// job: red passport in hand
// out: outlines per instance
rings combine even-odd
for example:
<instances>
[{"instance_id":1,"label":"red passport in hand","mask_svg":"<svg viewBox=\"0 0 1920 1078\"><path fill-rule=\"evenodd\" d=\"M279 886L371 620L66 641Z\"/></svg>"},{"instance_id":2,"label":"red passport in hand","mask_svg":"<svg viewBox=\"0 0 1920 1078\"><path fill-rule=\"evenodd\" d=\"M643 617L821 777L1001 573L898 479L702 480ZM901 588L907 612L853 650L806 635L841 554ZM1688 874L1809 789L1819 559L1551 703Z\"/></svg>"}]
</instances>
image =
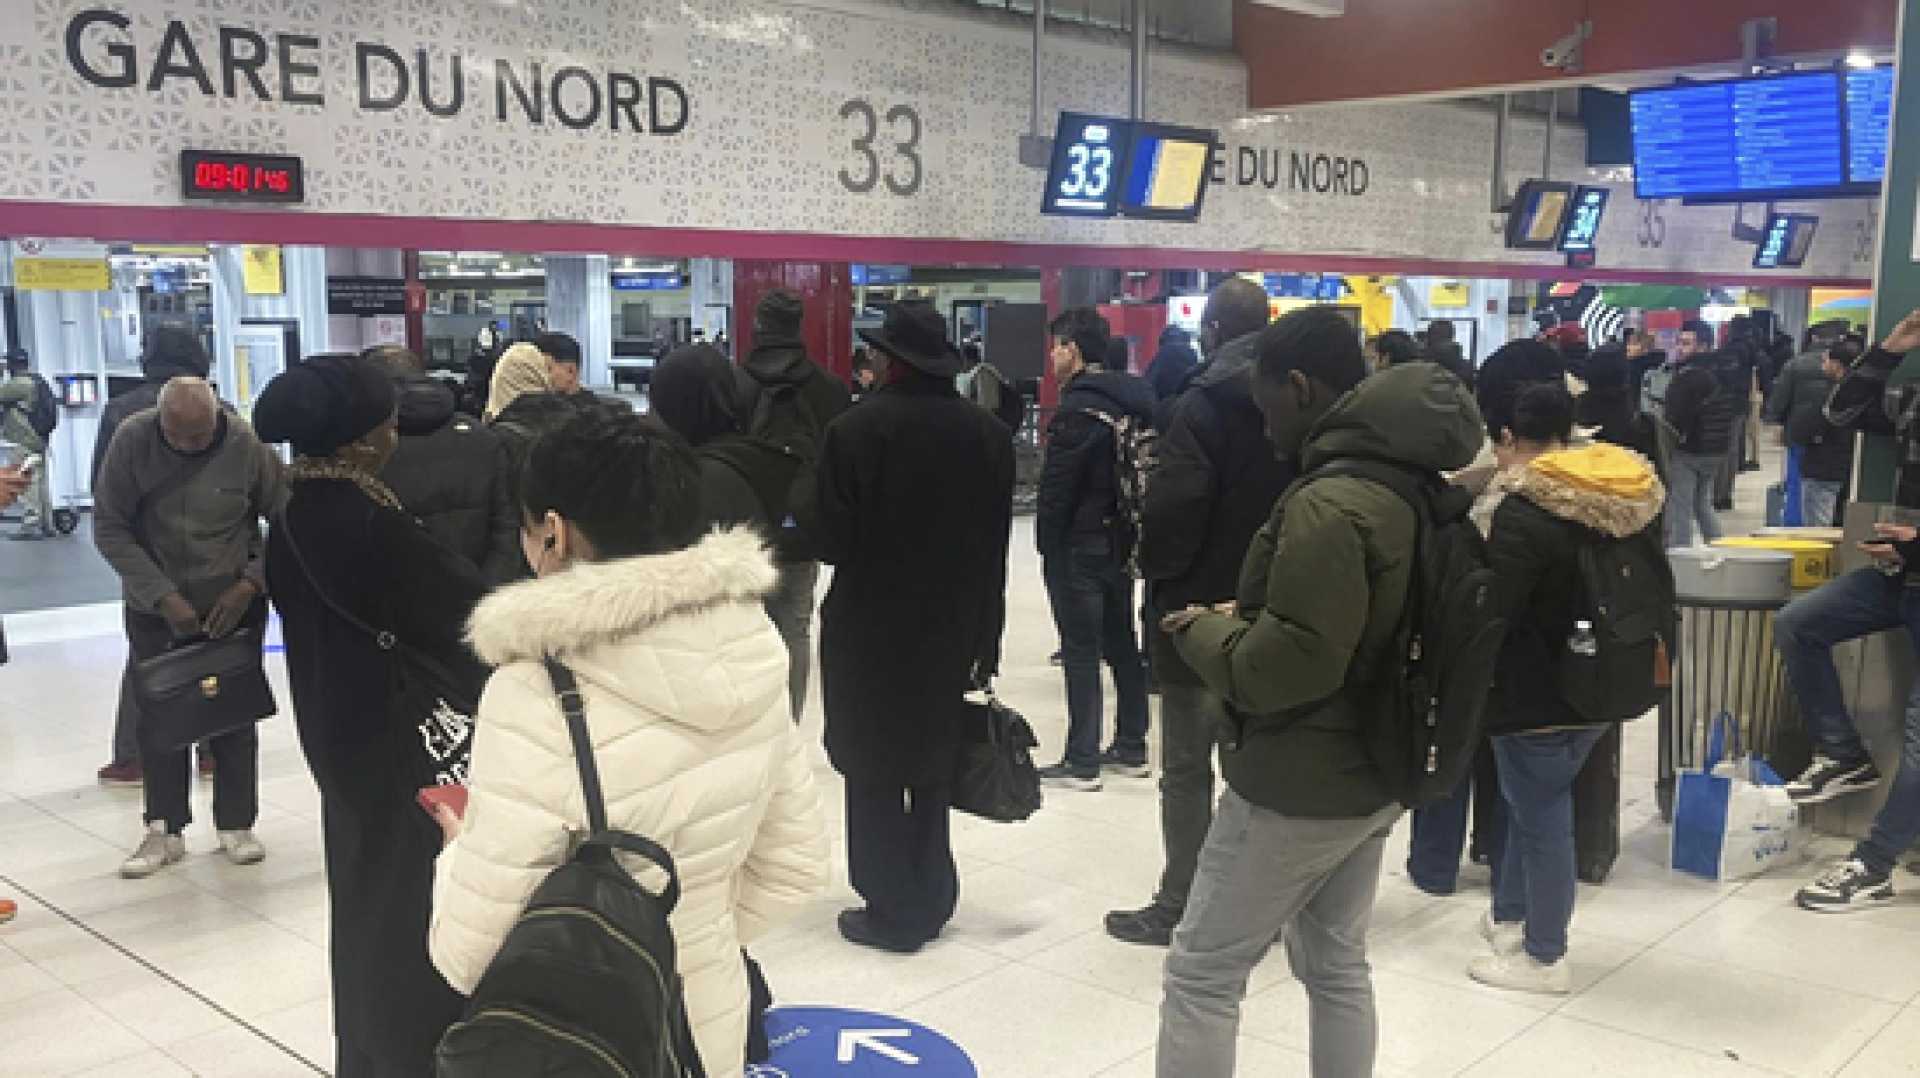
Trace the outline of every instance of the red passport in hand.
<instances>
[{"instance_id":1,"label":"red passport in hand","mask_svg":"<svg viewBox=\"0 0 1920 1078\"><path fill-rule=\"evenodd\" d=\"M458 817L463 817L467 806L469 791L465 785L437 785L421 789L417 795L417 800L423 810L432 816L437 806L446 806Z\"/></svg>"}]
</instances>

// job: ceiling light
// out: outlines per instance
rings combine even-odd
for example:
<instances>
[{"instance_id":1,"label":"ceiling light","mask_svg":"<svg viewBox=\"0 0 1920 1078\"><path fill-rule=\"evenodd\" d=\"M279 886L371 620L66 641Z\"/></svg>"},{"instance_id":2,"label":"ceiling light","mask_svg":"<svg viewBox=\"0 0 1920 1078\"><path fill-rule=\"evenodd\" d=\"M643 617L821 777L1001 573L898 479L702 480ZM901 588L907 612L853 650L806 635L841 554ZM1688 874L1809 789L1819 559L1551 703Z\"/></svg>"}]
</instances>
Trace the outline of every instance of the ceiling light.
<instances>
[{"instance_id":1,"label":"ceiling light","mask_svg":"<svg viewBox=\"0 0 1920 1078\"><path fill-rule=\"evenodd\" d=\"M1857 69L1869 69L1876 66L1874 58L1870 55L1863 52L1855 51L1848 54L1845 61L1848 66Z\"/></svg>"}]
</instances>

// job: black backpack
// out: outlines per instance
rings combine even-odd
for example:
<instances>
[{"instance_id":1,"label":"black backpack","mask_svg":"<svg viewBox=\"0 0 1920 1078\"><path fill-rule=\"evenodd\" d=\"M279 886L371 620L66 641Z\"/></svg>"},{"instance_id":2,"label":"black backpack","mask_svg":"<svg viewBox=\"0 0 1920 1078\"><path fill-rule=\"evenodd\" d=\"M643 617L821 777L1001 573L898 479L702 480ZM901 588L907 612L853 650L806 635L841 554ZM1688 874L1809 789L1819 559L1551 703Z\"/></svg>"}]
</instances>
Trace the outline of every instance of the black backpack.
<instances>
[{"instance_id":1,"label":"black backpack","mask_svg":"<svg viewBox=\"0 0 1920 1078\"><path fill-rule=\"evenodd\" d=\"M761 459L745 469L738 469L760 496L768 518L776 560L782 564L819 560L816 549L796 518L793 507L809 502L824 430L800 386L792 384L756 385L745 433L748 439L784 458L784 464L771 464Z\"/></svg>"},{"instance_id":2,"label":"black backpack","mask_svg":"<svg viewBox=\"0 0 1920 1078\"><path fill-rule=\"evenodd\" d=\"M669 915L679 900L680 886L671 856L653 840L609 828L581 696L571 671L550 658L546 666L566 716L591 829L567 861L552 871L535 891L478 984L461 1019L447 1030L436 1050L437 1078L607 1078L704 1078L684 1006ZM615 858L616 851L643 856L667 872L667 887L657 896L646 891Z\"/></svg>"},{"instance_id":3,"label":"black backpack","mask_svg":"<svg viewBox=\"0 0 1920 1078\"><path fill-rule=\"evenodd\" d=\"M1640 717L1659 704L1666 691L1667 644L1675 638L1677 612L1675 584L1671 566L1653 527L1629 537L1613 538L1592 531L1580 544L1577 554L1583 609L1558 658L1558 680L1562 698L1585 720L1597 723L1622 722ZM1586 622L1586 632L1581 632L1577 622Z\"/></svg>"},{"instance_id":4,"label":"black backpack","mask_svg":"<svg viewBox=\"0 0 1920 1078\"><path fill-rule=\"evenodd\" d=\"M34 393L31 401L23 406L17 402L8 401L4 409L10 411L18 409L24 411L29 428L43 441L48 438L57 427L59 419L58 403L54 393L47 381L37 374L31 376L34 386ZM4 373L0 371L0 380L4 380Z\"/></svg>"},{"instance_id":5,"label":"black backpack","mask_svg":"<svg viewBox=\"0 0 1920 1078\"><path fill-rule=\"evenodd\" d=\"M1362 699L1362 729L1367 748L1390 793L1408 808L1418 808L1451 795L1471 769L1482 737L1485 706L1508 621L1497 605L1483 537L1470 518L1472 496L1433 473L1423 473L1384 462L1351 458L1334 461L1310 474L1302 483L1338 476L1360 478L1388 488L1412 507L1419 522L1407 601L1392 652L1381 668L1355 674Z\"/></svg>"}]
</instances>

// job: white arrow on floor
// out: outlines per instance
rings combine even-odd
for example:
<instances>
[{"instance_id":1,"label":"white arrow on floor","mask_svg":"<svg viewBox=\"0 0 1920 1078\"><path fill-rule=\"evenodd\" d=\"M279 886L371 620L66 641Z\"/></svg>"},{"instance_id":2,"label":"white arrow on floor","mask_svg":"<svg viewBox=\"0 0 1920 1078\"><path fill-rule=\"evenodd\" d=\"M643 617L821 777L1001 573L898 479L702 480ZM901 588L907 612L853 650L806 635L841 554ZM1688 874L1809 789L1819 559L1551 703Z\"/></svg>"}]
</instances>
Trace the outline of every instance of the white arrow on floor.
<instances>
[{"instance_id":1,"label":"white arrow on floor","mask_svg":"<svg viewBox=\"0 0 1920 1078\"><path fill-rule=\"evenodd\" d=\"M911 1029L868 1029L864 1030L843 1030L840 1034L837 1057L838 1063L845 1064L852 1062L857 1051L864 1048L908 1066L919 1065L920 1059L908 1052L886 1042L883 1038L903 1038L911 1036Z\"/></svg>"}]
</instances>

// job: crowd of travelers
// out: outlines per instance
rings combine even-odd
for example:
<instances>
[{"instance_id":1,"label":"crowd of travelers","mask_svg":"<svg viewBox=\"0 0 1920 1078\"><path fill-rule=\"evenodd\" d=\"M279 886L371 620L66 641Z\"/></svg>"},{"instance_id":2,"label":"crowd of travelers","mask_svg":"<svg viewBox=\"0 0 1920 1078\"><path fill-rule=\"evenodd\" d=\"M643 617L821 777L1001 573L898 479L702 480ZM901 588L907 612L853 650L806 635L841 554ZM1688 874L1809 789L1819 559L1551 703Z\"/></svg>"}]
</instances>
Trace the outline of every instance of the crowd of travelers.
<instances>
[{"instance_id":1,"label":"crowd of travelers","mask_svg":"<svg viewBox=\"0 0 1920 1078\"><path fill-rule=\"evenodd\" d=\"M777 289L759 303L746 356L694 342L658 362L645 415L581 388L579 343L551 332L502 352L476 409L397 345L306 358L267 385L247 422L217 398L197 340L163 329L146 342L146 384L110 404L95 457L96 544L123 581L129 665L105 781L143 784L146 833L120 872L145 878L182 859L193 763L188 746L157 738L138 670L184 641L227 639L280 613L298 739L321 795L338 1076L544 1073L563 1050L724 1078L763 1058L769 982L750 949L828 884L827 814L798 722L808 695L820 566L833 567L817 627L826 755L844 782L847 877L863 902L837 918L849 943L909 955L942 936L961 897L949 826L975 691L990 689L1002 663L1017 433L1033 410L997 368L955 343L933 306L902 301L864 339L851 389L808 353L800 300ZM1049 328L1058 401L1047 416L1034 535L1060 646L1068 731L1038 778L1065 797L1150 774L1149 695L1157 693L1163 871L1146 905L1106 915L1116 941L1167 948L1156 1072L1166 1078L1231 1076L1250 971L1278 943L1307 993L1313 1074L1372 1074L1378 1031L1365 941L1390 829L1413 809L1408 875L1423 891L1453 892L1464 849L1493 870L1472 979L1517 993L1568 994L1576 886L1574 785L1593 753L1618 751L1619 725L1647 711L1676 615L1665 548L1719 535L1716 506L1740 470L1756 392L1800 453L1803 508L1831 521L1858 428L1916 439L1915 404L1887 405L1886 376L1920 341L1919 311L1877 348L1826 338L1780 369L1746 324L1722 341L1690 322L1668 355L1641 334L1591 351L1570 336L1512 341L1476 364L1445 320L1365 341L1337 310L1311 306L1272 320L1260 285L1233 277L1208 297L1198 341L1170 329L1142 373L1095 309L1068 309ZM1883 782L1843 705L1831 647L1863 633L1906 625L1920 640L1920 531L1883 524L1870 567L1798 600L1780 616L1779 643L1820 753L1790 791L1812 804ZM1891 796L1868 840L1798 895L1807 909L1855 909L1891 898L1893 860L1920 835L1920 694ZM258 736L245 723L201 743L221 853L256 864ZM27 477L0 469L0 502L21 497ZM1109 738L1102 669L1116 690Z\"/></svg>"}]
</instances>

